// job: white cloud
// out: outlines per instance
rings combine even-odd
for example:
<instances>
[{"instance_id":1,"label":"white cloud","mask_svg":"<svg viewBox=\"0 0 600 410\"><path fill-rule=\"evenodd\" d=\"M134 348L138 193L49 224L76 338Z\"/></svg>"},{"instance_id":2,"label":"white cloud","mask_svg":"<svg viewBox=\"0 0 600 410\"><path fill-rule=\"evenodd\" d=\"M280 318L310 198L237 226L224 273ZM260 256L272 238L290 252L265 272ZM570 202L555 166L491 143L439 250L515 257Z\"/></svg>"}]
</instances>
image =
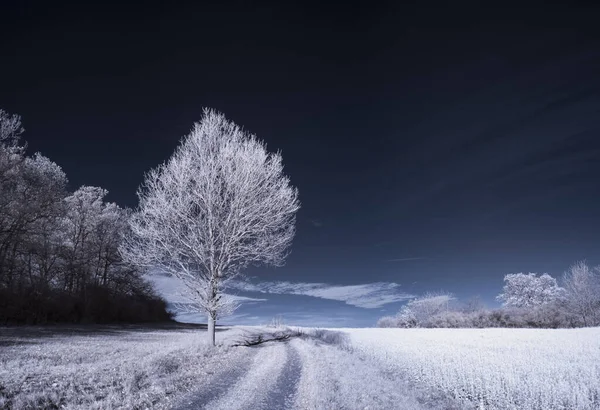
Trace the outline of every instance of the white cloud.
<instances>
[{"instance_id":1,"label":"white cloud","mask_svg":"<svg viewBox=\"0 0 600 410\"><path fill-rule=\"evenodd\" d=\"M395 283L383 282L355 285L331 285L323 283L296 283L281 281L283 282L264 282L256 284L248 282L236 282L232 283L231 287L237 290L247 292L255 292L269 294L286 294L310 296L330 300L342 301L349 305L364 308L378 308L386 304L404 301L413 298L413 295L400 291L400 285Z\"/></svg>"},{"instance_id":2,"label":"white cloud","mask_svg":"<svg viewBox=\"0 0 600 410\"><path fill-rule=\"evenodd\" d=\"M388 282L382 282L354 285L332 285L324 283L312 283L277 281L254 283L246 281L237 281L229 283L228 292L249 292L267 294L284 294L308 296L324 299L344 302L349 305L367 309L378 308L391 303L401 302L413 298L414 296L400 290L400 284ZM171 304L193 305L193 301L186 297L186 287L181 281L171 276L160 274L151 274L146 276L154 286L157 292ZM266 302L266 298L258 298L228 293L232 298L241 303Z\"/></svg>"},{"instance_id":3,"label":"white cloud","mask_svg":"<svg viewBox=\"0 0 600 410\"><path fill-rule=\"evenodd\" d=\"M193 304L189 297L185 296L188 292L186 286L178 279L172 276L160 274L150 274L145 276L152 284L157 292L170 303L175 304ZM241 303L248 302L262 302L268 300L263 298L255 298L232 294L226 294L233 300Z\"/></svg>"},{"instance_id":4,"label":"white cloud","mask_svg":"<svg viewBox=\"0 0 600 410\"><path fill-rule=\"evenodd\" d=\"M234 301L241 302L263 302L268 300L265 298L257 298L249 297L233 294L226 294L228 297Z\"/></svg>"}]
</instances>

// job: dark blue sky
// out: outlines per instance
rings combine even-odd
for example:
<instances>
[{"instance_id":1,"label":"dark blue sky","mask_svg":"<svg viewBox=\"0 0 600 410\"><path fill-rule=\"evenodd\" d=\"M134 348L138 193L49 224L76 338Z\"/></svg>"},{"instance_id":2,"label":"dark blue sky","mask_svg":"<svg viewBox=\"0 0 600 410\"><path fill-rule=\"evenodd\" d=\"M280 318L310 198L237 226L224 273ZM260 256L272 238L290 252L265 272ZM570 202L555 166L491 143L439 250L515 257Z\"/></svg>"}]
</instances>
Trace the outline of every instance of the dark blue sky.
<instances>
[{"instance_id":1,"label":"dark blue sky","mask_svg":"<svg viewBox=\"0 0 600 410\"><path fill-rule=\"evenodd\" d=\"M217 5L176 6L157 2L143 6L67 5L22 1L2 5L0 84L0 108L22 115L30 151L40 151L64 167L73 189L82 184L102 186L110 191L109 199L125 206L136 206L135 191L146 171L168 158L206 106L216 108L267 142L269 149L282 151L287 173L300 192L302 206L291 256L286 267L250 269L253 283L280 281L342 285L395 283L401 286L384 292L381 301L396 291L397 300L374 308L345 304L339 289L323 291L326 299L293 294L295 285L289 285L281 295L266 290L243 294L268 300L243 306L236 320L258 323L280 311L292 321L368 325L379 316L395 311L404 295L444 289L463 297L480 295L491 304L501 289L503 274L523 271L546 272L558 276L578 258L600 264L600 47L599 8L592 2L521 2L517 9L504 2L482 6L470 2L441 6L433 2L361 4L330 7L316 3L278 4L239 2ZM380 285L373 285L369 298L378 298Z\"/></svg>"}]
</instances>

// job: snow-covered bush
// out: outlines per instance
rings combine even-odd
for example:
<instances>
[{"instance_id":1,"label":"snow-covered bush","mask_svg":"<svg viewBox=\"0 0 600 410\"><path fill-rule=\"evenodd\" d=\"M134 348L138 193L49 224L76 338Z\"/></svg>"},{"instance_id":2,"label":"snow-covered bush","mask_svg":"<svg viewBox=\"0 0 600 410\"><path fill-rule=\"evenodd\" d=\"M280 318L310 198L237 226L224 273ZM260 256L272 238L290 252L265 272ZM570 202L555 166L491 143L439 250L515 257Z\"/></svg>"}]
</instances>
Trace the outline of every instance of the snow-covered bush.
<instances>
[{"instance_id":1,"label":"snow-covered bush","mask_svg":"<svg viewBox=\"0 0 600 410\"><path fill-rule=\"evenodd\" d=\"M413 308L414 304L409 303L402 307L396 316L389 316L383 317L377 322L377 327L410 328L420 327L427 328L485 328L496 327L519 328L550 328L573 327L573 322L566 309L564 299L559 299L552 302L530 307L516 307L508 306L497 309L490 310L480 307L476 310L472 309L458 309L453 305L430 316L424 315L422 311L415 312Z\"/></svg>"},{"instance_id":2,"label":"snow-covered bush","mask_svg":"<svg viewBox=\"0 0 600 410\"><path fill-rule=\"evenodd\" d=\"M424 327L437 328L464 328L475 327L474 325L473 314L461 312L462 311L444 311L446 312L441 312L429 318Z\"/></svg>"},{"instance_id":3,"label":"snow-covered bush","mask_svg":"<svg viewBox=\"0 0 600 410\"><path fill-rule=\"evenodd\" d=\"M406 304L414 316L418 324L422 325L426 325L431 318L437 315L450 310L455 299L451 294L439 292L441 293L428 293L421 297L412 300Z\"/></svg>"},{"instance_id":4,"label":"snow-covered bush","mask_svg":"<svg viewBox=\"0 0 600 410\"><path fill-rule=\"evenodd\" d=\"M380 319L378 323L378 327L398 327L402 328L425 327L430 327L430 320L434 317L451 309L455 299L452 295L445 293L428 293L423 296L413 299L401 308L397 315L392 317L388 316Z\"/></svg>"},{"instance_id":5,"label":"snow-covered bush","mask_svg":"<svg viewBox=\"0 0 600 410\"><path fill-rule=\"evenodd\" d=\"M385 316L380 318L377 322L377 327L386 328L400 327L397 324L397 320L395 316Z\"/></svg>"},{"instance_id":6,"label":"snow-covered bush","mask_svg":"<svg viewBox=\"0 0 600 410\"><path fill-rule=\"evenodd\" d=\"M419 323L416 316L414 311L412 310L410 305L406 304L408 305L403 306L396 316L396 327L405 328L409 328L418 327Z\"/></svg>"}]
</instances>

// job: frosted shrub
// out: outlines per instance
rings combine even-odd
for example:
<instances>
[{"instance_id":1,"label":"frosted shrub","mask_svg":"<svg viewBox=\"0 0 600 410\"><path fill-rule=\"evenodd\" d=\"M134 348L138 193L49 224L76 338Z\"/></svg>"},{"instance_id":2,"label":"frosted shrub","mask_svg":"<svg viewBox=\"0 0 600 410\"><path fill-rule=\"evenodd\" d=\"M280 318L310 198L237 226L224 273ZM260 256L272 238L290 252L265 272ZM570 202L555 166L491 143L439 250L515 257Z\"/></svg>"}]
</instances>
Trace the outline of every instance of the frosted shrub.
<instances>
[{"instance_id":1,"label":"frosted shrub","mask_svg":"<svg viewBox=\"0 0 600 410\"><path fill-rule=\"evenodd\" d=\"M396 317L392 316L385 316L381 318L380 318L377 323L377 327L384 328L400 327L397 325L397 321Z\"/></svg>"}]
</instances>

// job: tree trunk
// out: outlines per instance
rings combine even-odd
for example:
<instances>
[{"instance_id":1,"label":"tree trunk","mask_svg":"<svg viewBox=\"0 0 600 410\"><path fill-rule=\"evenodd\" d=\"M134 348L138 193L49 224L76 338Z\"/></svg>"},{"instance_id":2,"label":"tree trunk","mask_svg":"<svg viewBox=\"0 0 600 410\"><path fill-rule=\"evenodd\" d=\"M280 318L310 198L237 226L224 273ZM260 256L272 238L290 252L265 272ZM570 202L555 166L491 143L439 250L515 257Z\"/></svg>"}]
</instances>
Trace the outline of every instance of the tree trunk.
<instances>
[{"instance_id":1,"label":"tree trunk","mask_svg":"<svg viewBox=\"0 0 600 410\"><path fill-rule=\"evenodd\" d=\"M216 319L210 314L208 314L208 333L209 341L212 346L215 346L215 327Z\"/></svg>"}]
</instances>

